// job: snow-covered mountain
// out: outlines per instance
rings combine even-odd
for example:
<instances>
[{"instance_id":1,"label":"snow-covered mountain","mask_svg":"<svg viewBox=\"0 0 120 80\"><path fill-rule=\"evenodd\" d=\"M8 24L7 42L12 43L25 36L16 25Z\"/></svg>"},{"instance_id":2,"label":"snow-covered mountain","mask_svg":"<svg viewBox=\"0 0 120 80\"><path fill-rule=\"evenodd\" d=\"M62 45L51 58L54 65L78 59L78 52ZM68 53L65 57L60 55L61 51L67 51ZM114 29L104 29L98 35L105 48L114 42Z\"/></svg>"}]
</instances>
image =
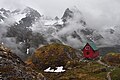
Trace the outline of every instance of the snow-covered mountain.
<instances>
[{"instance_id":1,"label":"snow-covered mountain","mask_svg":"<svg viewBox=\"0 0 120 80\"><path fill-rule=\"evenodd\" d=\"M37 47L54 42L59 43L65 44L71 46L75 48L80 49L84 43L88 41L92 41L95 42L98 47L108 47L118 45L120 44L119 27L120 26L110 27L105 27L105 28L100 30L94 29L90 27L87 24L82 13L81 14L80 10L75 7L71 8L67 8L64 13L62 17L62 18L55 17L55 19L50 18L44 15L42 16L41 17L40 13L33 9L29 7L24 8L23 10L19 9L13 11L2 9L4 8L0 9L0 28L1 32L0 37L0 42L4 44L13 49L13 51L17 51L18 55L23 56L28 56L28 54L32 54Z\"/></svg>"},{"instance_id":2,"label":"snow-covered mountain","mask_svg":"<svg viewBox=\"0 0 120 80\"><path fill-rule=\"evenodd\" d=\"M88 40L92 40L97 41L97 40L102 38L102 36L93 29L89 28L86 23L82 14L76 7L72 7L74 8L67 8L64 13L62 18L60 19L47 19L43 18L43 17L34 24L33 25L31 28L33 31L38 32L43 35L44 35L44 36L47 40L49 43L53 41L54 42L60 42L71 46L75 48L80 48L83 42L87 41Z\"/></svg>"},{"instance_id":3,"label":"snow-covered mountain","mask_svg":"<svg viewBox=\"0 0 120 80\"><path fill-rule=\"evenodd\" d=\"M8 47L12 48L13 52L17 52L16 51L20 54L17 55L21 56L25 56L24 55L27 51L29 47L30 49L28 42L30 42L31 39L33 41L31 41L32 43L30 44L34 43L33 39L31 38L36 38L37 33L36 35L36 33L34 34L33 34L31 29L29 27L33 25L31 24L33 24L42 16L37 11L29 7L26 7L26 8L22 10L20 9L18 9L14 11L6 10L2 8L1 10L0 8L0 16L1 16L0 20L1 18L0 23L0 31L1 29L0 36L0 43L1 43L8 46ZM38 36L41 37L39 34ZM33 51L32 49L32 51L31 54ZM34 46L33 44L32 46Z\"/></svg>"},{"instance_id":4,"label":"snow-covered mountain","mask_svg":"<svg viewBox=\"0 0 120 80\"><path fill-rule=\"evenodd\" d=\"M83 44L83 43L88 41L89 40L90 40L96 43L97 46L101 48L102 47L115 47L115 46L120 44L119 28L119 26L112 27L112 28L108 26L104 26L106 27L102 29L95 29L88 26L81 12L75 7L71 8L67 8L64 13L62 18L57 20L54 19L48 20L47 19L43 20L43 19L39 22L33 26L33 28L38 31L42 33L41 34L45 35L48 42L60 42L71 46L75 48L80 48ZM36 29L35 28L35 27L39 27Z\"/></svg>"},{"instance_id":5,"label":"snow-covered mountain","mask_svg":"<svg viewBox=\"0 0 120 80\"><path fill-rule=\"evenodd\" d=\"M13 11L7 10L3 8L0 9L0 22L5 22L5 21L10 19L11 20L14 22L18 22L17 23L22 20L23 21L28 20L29 24L31 20L31 22L34 20L36 20L40 18L41 16L37 11L29 7L26 7L26 8L22 10L23 9L17 9Z\"/></svg>"}]
</instances>

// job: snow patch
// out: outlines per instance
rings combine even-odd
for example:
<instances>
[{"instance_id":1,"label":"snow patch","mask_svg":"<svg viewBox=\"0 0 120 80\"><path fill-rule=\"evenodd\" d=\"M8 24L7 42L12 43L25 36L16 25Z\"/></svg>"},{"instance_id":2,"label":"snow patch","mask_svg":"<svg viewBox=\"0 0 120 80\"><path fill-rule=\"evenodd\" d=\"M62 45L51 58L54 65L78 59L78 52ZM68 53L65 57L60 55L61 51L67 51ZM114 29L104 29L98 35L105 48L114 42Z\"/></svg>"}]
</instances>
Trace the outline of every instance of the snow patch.
<instances>
[{"instance_id":1,"label":"snow patch","mask_svg":"<svg viewBox=\"0 0 120 80\"><path fill-rule=\"evenodd\" d=\"M59 25L63 25L64 23L62 20L62 19L58 20L45 20L44 23L45 26L50 26Z\"/></svg>"},{"instance_id":2,"label":"snow patch","mask_svg":"<svg viewBox=\"0 0 120 80\"><path fill-rule=\"evenodd\" d=\"M26 17L26 14L15 14L17 15L13 15L13 18L16 20L14 21L18 23L21 19Z\"/></svg>"},{"instance_id":3,"label":"snow patch","mask_svg":"<svg viewBox=\"0 0 120 80\"><path fill-rule=\"evenodd\" d=\"M50 26L54 25L57 21L53 20L49 20L45 22L44 25L46 26Z\"/></svg>"},{"instance_id":4,"label":"snow patch","mask_svg":"<svg viewBox=\"0 0 120 80\"><path fill-rule=\"evenodd\" d=\"M58 19L58 24L61 25L65 24L64 23L61 18L59 21Z\"/></svg>"},{"instance_id":5,"label":"snow patch","mask_svg":"<svg viewBox=\"0 0 120 80\"><path fill-rule=\"evenodd\" d=\"M0 24L4 23L3 19L0 19Z\"/></svg>"},{"instance_id":6,"label":"snow patch","mask_svg":"<svg viewBox=\"0 0 120 80\"><path fill-rule=\"evenodd\" d=\"M58 69L53 72L65 72L65 70L63 70L63 66L59 67L56 68Z\"/></svg>"},{"instance_id":7,"label":"snow patch","mask_svg":"<svg viewBox=\"0 0 120 80\"><path fill-rule=\"evenodd\" d=\"M2 42L1 44L3 45L5 43Z\"/></svg>"},{"instance_id":8,"label":"snow patch","mask_svg":"<svg viewBox=\"0 0 120 80\"><path fill-rule=\"evenodd\" d=\"M46 72L54 72L54 69L50 69L52 68L50 67L45 70L43 71Z\"/></svg>"},{"instance_id":9,"label":"snow patch","mask_svg":"<svg viewBox=\"0 0 120 80\"><path fill-rule=\"evenodd\" d=\"M27 49L27 54L29 54L29 49Z\"/></svg>"},{"instance_id":10,"label":"snow patch","mask_svg":"<svg viewBox=\"0 0 120 80\"><path fill-rule=\"evenodd\" d=\"M65 70L63 70L63 66L59 66L61 67L56 67L57 69L56 70L52 69L50 68L52 67L50 67L43 71L46 72L53 72L57 73L61 72L65 72Z\"/></svg>"}]
</instances>

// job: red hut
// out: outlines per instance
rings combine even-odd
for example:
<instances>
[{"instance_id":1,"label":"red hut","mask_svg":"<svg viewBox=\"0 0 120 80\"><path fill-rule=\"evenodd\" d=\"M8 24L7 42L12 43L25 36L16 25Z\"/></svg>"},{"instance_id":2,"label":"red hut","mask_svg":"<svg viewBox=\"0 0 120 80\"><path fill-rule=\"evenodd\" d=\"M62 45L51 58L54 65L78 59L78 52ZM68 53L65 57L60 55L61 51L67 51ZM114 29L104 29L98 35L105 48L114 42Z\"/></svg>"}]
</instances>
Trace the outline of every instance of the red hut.
<instances>
[{"instance_id":1,"label":"red hut","mask_svg":"<svg viewBox=\"0 0 120 80\"><path fill-rule=\"evenodd\" d=\"M96 46L93 42L90 42L86 44L82 50L83 52L83 56L88 59L94 59L98 57L99 55L98 48Z\"/></svg>"}]
</instances>

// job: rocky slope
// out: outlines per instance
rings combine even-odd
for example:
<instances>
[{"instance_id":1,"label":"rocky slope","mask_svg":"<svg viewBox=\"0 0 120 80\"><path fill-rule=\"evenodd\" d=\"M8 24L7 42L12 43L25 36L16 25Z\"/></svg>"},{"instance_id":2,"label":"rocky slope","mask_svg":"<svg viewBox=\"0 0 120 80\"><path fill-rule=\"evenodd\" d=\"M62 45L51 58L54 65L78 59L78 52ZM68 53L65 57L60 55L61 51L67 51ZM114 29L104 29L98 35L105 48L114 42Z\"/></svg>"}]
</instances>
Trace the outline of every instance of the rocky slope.
<instances>
[{"instance_id":1,"label":"rocky slope","mask_svg":"<svg viewBox=\"0 0 120 80\"><path fill-rule=\"evenodd\" d=\"M23 79L28 80L45 80L45 78L42 74L37 72L33 70L29 67L27 67L25 63L15 54L10 51L11 50L7 48L0 44L0 79L3 80L25 80Z\"/></svg>"}]
</instances>

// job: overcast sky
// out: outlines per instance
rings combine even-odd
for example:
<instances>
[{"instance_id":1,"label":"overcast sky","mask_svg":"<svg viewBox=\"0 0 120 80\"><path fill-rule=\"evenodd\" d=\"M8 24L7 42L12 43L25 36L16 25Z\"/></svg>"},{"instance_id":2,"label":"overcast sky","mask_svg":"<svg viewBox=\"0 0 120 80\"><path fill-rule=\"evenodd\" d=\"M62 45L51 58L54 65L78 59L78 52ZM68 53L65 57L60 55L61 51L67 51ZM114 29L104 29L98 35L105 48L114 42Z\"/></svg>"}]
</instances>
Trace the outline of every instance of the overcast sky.
<instances>
[{"instance_id":1,"label":"overcast sky","mask_svg":"<svg viewBox=\"0 0 120 80\"><path fill-rule=\"evenodd\" d=\"M120 25L120 0L0 0L0 7L3 7L7 9L12 9L12 10L16 8L23 8L24 6L28 6L33 8L37 10L42 14L53 17L57 16L61 17L62 16L65 9L69 7L76 6L83 14L87 22L90 26L96 26L98 27L108 25Z\"/></svg>"}]
</instances>

